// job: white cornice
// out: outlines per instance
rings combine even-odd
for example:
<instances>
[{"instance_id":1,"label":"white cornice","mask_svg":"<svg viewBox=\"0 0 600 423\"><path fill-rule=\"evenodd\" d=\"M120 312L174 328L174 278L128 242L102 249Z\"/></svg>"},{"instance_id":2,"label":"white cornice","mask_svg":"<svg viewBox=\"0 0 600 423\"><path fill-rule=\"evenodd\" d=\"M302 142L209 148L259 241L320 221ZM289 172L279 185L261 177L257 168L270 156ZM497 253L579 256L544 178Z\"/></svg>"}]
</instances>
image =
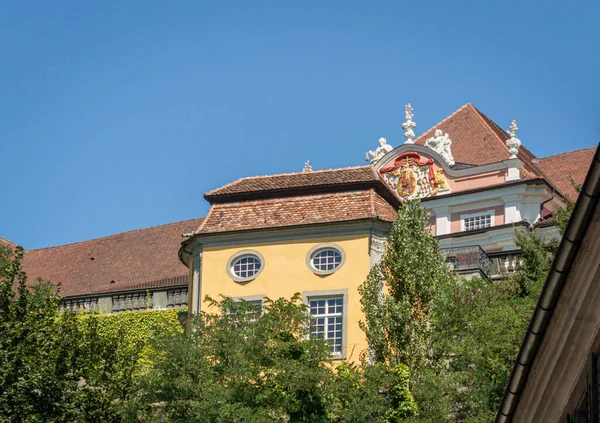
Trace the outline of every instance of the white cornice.
<instances>
[{"instance_id":1,"label":"white cornice","mask_svg":"<svg viewBox=\"0 0 600 423\"><path fill-rule=\"evenodd\" d=\"M404 144L392 150L380 159L374 167L378 171L385 165L401 154L412 151L424 154L434 159L439 166L441 166L448 175L457 178L499 171L508 169L508 163L504 161L482 165L461 169L454 169L448 166L448 165L441 155L429 148L418 144ZM521 167L523 163L519 161Z\"/></svg>"},{"instance_id":2,"label":"white cornice","mask_svg":"<svg viewBox=\"0 0 600 423\"><path fill-rule=\"evenodd\" d=\"M196 249L201 246L204 248L209 247L233 245L254 245L258 244L300 239L371 234L386 236L391 226L391 222L384 221L372 218L358 220L287 227L277 227L219 233L199 234L190 239L185 247L188 251Z\"/></svg>"}]
</instances>

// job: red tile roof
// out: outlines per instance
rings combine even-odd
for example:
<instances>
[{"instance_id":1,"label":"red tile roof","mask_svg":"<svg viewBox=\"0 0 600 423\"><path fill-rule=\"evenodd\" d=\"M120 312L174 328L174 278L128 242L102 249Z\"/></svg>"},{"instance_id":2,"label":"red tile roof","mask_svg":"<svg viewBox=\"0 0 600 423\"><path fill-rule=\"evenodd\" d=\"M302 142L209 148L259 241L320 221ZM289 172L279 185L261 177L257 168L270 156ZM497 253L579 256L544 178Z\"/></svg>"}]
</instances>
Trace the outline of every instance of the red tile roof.
<instances>
[{"instance_id":1,"label":"red tile roof","mask_svg":"<svg viewBox=\"0 0 600 423\"><path fill-rule=\"evenodd\" d=\"M17 244L14 243L4 238L0 237L0 246L5 247L9 247L14 250L17 245Z\"/></svg>"},{"instance_id":2,"label":"red tile roof","mask_svg":"<svg viewBox=\"0 0 600 423\"><path fill-rule=\"evenodd\" d=\"M561 193L569 196L574 201L578 198L578 193L572 184L571 180L576 184L582 184L585 179L595 152L597 147L595 147L558 154L556 155L538 159L536 164L550 181L556 186Z\"/></svg>"},{"instance_id":3,"label":"red tile roof","mask_svg":"<svg viewBox=\"0 0 600 423\"><path fill-rule=\"evenodd\" d=\"M437 129L449 134L452 144L451 148L454 159L458 163L477 165L500 162L509 158L508 148L505 143L509 136L502 128L471 104L467 103L456 111L429 129L415 140L416 144L424 145L427 139L432 137ZM524 147L520 147L518 156L524 163L528 171L535 173L535 167L531 161L536 157Z\"/></svg>"},{"instance_id":4,"label":"red tile roof","mask_svg":"<svg viewBox=\"0 0 600 423\"><path fill-rule=\"evenodd\" d=\"M227 203L221 203L212 205L205 219L196 232L201 234L276 227L280 227L354 220L378 216L383 220L393 221L396 216L396 210L373 189L368 190L299 196Z\"/></svg>"},{"instance_id":5,"label":"red tile roof","mask_svg":"<svg viewBox=\"0 0 600 423\"><path fill-rule=\"evenodd\" d=\"M138 288L153 288L187 283L188 270L178 259L178 250L183 239L180 235L190 232L201 223L203 219L190 220L126 232L102 238L67 245L26 251L23 264L30 282L40 277L55 283L61 283L61 294L67 296L82 295Z\"/></svg>"},{"instance_id":6,"label":"red tile roof","mask_svg":"<svg viewBox=\"0 0 600 423\"><path fill-rule=\"evenodd\" d=\"M335 186L346 186L364 184L383 183L377 172L370 166L358 166L345 168L283 174L248 177L242 178L228 184L205 193L205 198L212 203L220 197L239 198L239 194L255 194L260 192L262 197L269 191L280 195L294 191L310 189L314 193L319 189L330 190Z\"/></svg>"}]
</instances>

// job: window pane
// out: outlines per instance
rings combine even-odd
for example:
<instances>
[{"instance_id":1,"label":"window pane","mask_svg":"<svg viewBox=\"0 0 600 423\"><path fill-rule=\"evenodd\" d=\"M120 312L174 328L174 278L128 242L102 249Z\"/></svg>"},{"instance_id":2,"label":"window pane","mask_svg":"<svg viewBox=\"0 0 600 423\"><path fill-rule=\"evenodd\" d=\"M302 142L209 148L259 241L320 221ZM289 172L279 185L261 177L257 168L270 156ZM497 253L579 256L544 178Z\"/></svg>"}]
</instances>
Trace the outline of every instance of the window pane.
<instances>
[{"instance_id":1,"label":"window pane","mask_svg":"<svg viewBox=\"0 0 600 423\"><path fill-rule=\"evenodd\" d=\"M334 297L325 299L309 300L310 312L313 317L311 325L311 333L315 338L327 340L331 346L331 351L336 354L342 353L343 329L342 323L343 303L343 297Z\"/></svg>"},{"instance_id":2,"label":"window pane","mask_svg":"<svg viewBox=\"0 0 600 423\"><path fill-rule=\"evenodd\" d=\"M260 269L262 264L260 260L257 256L251 255L246 255L248 256L243 256L235 260L232 264L232 271L234 275L240 278L248 278L252 277L256 275Z\"/></svg>"},{"instance_id":3,"label":"window pane","mask_svg":"<svg viewBox=\"0 0 600 423\"><path fill-rule=\"evenodd\" d=\"M341 256L340 252L334 249L325 249L316 252L313 256L311 261L313 266L316 270L323 271L331 271L336 269L340 265L341 261Z\"/></svg>"}]
</instances>

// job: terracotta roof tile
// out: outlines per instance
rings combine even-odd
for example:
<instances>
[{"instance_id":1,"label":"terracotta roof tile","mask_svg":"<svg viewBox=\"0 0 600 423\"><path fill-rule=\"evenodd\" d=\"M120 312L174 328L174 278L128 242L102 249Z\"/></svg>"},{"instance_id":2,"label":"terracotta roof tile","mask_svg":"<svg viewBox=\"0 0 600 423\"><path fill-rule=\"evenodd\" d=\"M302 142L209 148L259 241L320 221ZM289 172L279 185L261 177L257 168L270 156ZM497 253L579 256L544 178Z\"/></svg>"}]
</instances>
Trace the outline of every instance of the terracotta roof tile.
<instances>
[{"instance_id":1,"label":"terracotta roof tile","mask_svg":"<svg viewBox=\"0 0 600 423\"><path fill-rule=\"evenodd\" d=\"M397 217L397 210L392 206L391 206L389 202L384 199L376 193L373 193L374 210L373 214L379 217L383 220L390 221L394 221Z\"/></svg>"},{"instance_id":2,"label":"terracotta roof tile","mask_svg":"<svg viewBox=\"0 0 600 423\"><path fill-rule=\"evenodd\" d=\"M213 205L202 225L198 228L197 233L212 233L254 229L347 221L378 216L385 220L393 220L395 216L395 209L372 189L367 190L324 194L309 195L218 204Z\"/></svg>"},{"instance_id":3,"label":"terracotta roof tile","mask_svg":"<svg viewBox=\"0 0 600 423\"><path fill-rule=\"evenodd\" d=\"M536 164L551 181L562 194L567 195L574 201L578 198L578 193L571 183L571 179L577 184L582 184L586 176L597 147L595 147L558 154L556 155L538 159Z\"/></svg>"},{"instance_id":4,"label":"terracotta roof tile","mask_svg":"<svg viewBox=\"0 0 600 423\"><path fill-rule=\"evenodd\" d=\"M226 185L207 192L205 196L209 201L214 198L219 196L270 191L288 190L297 188L326 187L336 185L375 182L380 181L378 174L370 165L337 169L321 170L309 172L302 172L285 174L258 176L242 178Z\"/></svg>"},{"instance_id":5,"label":"terracotta roof tile","mask_svg":"<svg viewBox=\"0 0 600 423\"><path fill-rule=\"evenodd\" d=\"M441 129L444 133L448 133L452 141L452 154L457 163L476 165L481 165L500 162L509 158L508 148L505 143L509 136L501 127L471 104L467 103L452 114L433 126L414 141L418 144L424 145L427 139L433 136L436 129ZM537 174L535 164L531 163L535 156L528 150L522 146L519 151L518 157L523 161L528 171Z\"/></svg>"},{"instance_id":6,"label":"terracotta roof tile","mask_svg":"<svg viewBox=\"0 0 600 423\"><path fill-rule=\"evenodd\" d=\"M427 139L433 136L436 129L441 129L444 133L448 133L452 141L452 154L457 163L477 165L499 162L509 158L508 148L502 143L507 137L498 126L469 103L463 106L421 135L414 142L423 146Z\"/></svg>"},{"instance_id":7,"label":"terracotta roof tile","mask_svg":"<svg viewBox=\"0 0 600 423\"><path fill-rule=\"evenodd\" d=\"M182 239L181 234L190 232L200 224L203 219L194 219L180 222L126 232L102 238L66 245L25 251L24 268L31 282L39 277L54 283L61 283L61 294L68 296L98 293L137 288L148 288L183 284L187 282L188 269L178 260L178 252Z\"/></svg>"},{"instance_id":8,"label":"terracotta roof tile","mask_svg":"<svg viewBox=\"0 0 600 423\"><path fill-rule=\"evenodd\" d=\"M0 246L5 247L9 247L14 250L17 245L17 244L14 243L4 238L0 237Z\"/></svg>"}]
</instances>

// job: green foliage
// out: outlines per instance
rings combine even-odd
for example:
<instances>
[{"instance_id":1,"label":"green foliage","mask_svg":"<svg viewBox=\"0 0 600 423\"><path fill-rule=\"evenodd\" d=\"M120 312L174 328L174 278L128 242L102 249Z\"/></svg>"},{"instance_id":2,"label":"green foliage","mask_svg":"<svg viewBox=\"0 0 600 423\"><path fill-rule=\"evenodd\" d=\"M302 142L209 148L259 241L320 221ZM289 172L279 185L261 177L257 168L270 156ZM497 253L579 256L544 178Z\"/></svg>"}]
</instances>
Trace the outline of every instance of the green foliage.
<instances>
[{"instance_id":1,"label":"green foliage","mask_svg":"<svg viewBox=\"0 0 600 423\"><path fill-rule=\"evenodd\" d=\"M507 385L511 369L519 349L537 298L535 295L523 295L517 283L510 279L493 282L475 279L471 281L464 281L444 291L444 301L441 305L433 337L433 346L438 356L445 361L446 367L443 376L446 380L447 409L443 411L439 418L451 416L450 421L469 422L485 422L493 420ZM424 397L421 401L427 401L430 397Z\"/></svg>"},{"instance_id":2,"label":"green foliage","mask_svg":"<svg viewBox=\"0 0 600 423\"><path fill-rule=\"evenodd\" d=\"M157 317L151 313L139 313L135 317L128 313L119 316L81 315L59 311L60 297L50 283L41 281L32 286L26 285L27 277L21 269L23 250L19 247L14 254L7 248L0 248L0 420L4 422L117 422L122 421L120 414L120 404L127 400L135 375L139 372L140 358L147 360L150 354L145 346L144 331L154 332L150 328L162 329L173 326L173 315L164 323L159 323ZM153 323L143 322L146 314Z\"/></svg>"},{"instance_id":3,"label":"green foliage","mask_svg":"<svg viewBox=\"0 0 600 423\"><path fill-rule=\"evenodd\" d=\"M127 421L144 422L279 422L363 422L367 417L374 422L396 422L398 417L414 413L414 402L408 390L408 371L405 367L391 370L387 366L365 367L342 363L338 365L331 361L329 344L309 337L309 315L298 294L291 299L267 300L262 311L243 301L235 302L229 298L219 301L208 299L212 310L192 317L187 335L176 333L167 334L156 340L155 347L160 352L152 369L140 378L135 393L127 405ZM388 416L392 409L397 414Z\"/></svg>"},{"instance_id":4,"label":"green foliage","mask_svg":"<svg viewBox=\"0 0 600 423\"><path fill-rule=\"evenodd\" d=\"M168 310L150 310L143 312L135 312L131 311L114 314L86 313L78 313L77 318L83 330L93 327L99 337L104 337L107 345L112 339L121 338L120 347L126 355L131 356L138 355L136 367L139 372L151 366L158 352L153 347L152 340L164 334L182 333L183 331L178 319L178 309L170 309Z\"/></svg>"},{"instance_id":5,"label":"green foliage","mask_svg":"<svg viewBox=\"0 0 600 423\"><path fill-rule=\"evenodd\" d=\"M434 301L442 287L454 281L454 275L445 264L445 260L439 251L437 241L428 230L429 216L416 200L401 204L398 215L388 235L386 253L380 262L372 268L366 280L359 289L365 320L360 323L366 334L372 361L387 362L393 365L406 364L414 371L423 367L430 361L432 353L430 343L432 328L432 317Z\"/></svg>"},{"instance_id":6,"label":"green foliage","mask_svg":"<svg viewBox=\"0 0 600 423\"><path fill-rule=\"evenodd\" d=\"M416 414L418 410L413 397L408 388L410 373L406 365L399 365L391 370L387 364L379 363L372 365L358 365L350 363L341 363L336 368L336 373L332 387L334 422L343 423L361 423L365 422L396 423L405 418Z\"/></svg>"},{"instance_id":7,"label":"green foliage","mask_svg":"<svg viewBox=\"0 0 600 423\"><path fill-rule=\"evenodd\" d=\"M426 226L427 219L424 211L417 211L414 203L400 207L398 219L389 235L387 252L380 265L373 268L366 281L361 287L362 303L366 318L362 325L367 335L372 359L383 362L408 363L413 371L410 387L419 408L419 413L403 420L410 423L457 422L480 423L493 421L508 382L512 368L544 282L559 244L558 239L538 234L535 230L515 232L515 242L522 251L518 270L513 274L495 282L485 280L459 281L446 273L444 264ZM568 202L564 209L554 211L554 219L560 231L564 230L574 203ZM426 313L421 313L416 305L425 304Z\"/></svg>"}]
</instances>

